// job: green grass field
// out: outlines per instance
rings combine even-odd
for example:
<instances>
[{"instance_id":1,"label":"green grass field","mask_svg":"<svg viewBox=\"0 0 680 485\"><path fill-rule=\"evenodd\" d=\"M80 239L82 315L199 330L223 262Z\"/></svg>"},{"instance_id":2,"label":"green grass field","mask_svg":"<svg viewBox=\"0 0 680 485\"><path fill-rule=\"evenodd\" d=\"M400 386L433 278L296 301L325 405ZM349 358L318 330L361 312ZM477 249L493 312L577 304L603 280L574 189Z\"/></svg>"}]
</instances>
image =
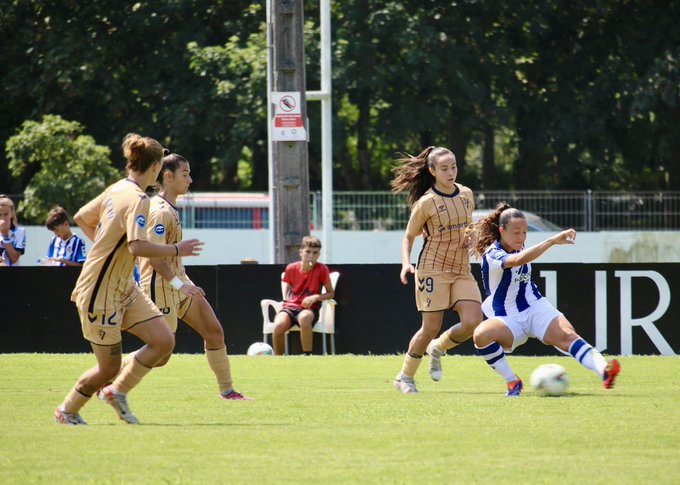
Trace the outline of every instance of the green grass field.
<instances>
[{"instance_id":1,"label":"green grass field","mask_svg":"<svg viewBox=\"0 0 680 485\"><path fill-rule=\"evenodd\" d=\"M504 382L478 357L447 356L443 359L444 377L438 384L428 379L425 361L418 375L419 395L400 395L391 384L401 365L401 356L257 357L231 356L236 388L256 399L248 402L219 401L211 373L202 355L175 355L167 367L155 370L129 395L130 406L143 424L132 426L119 421L109 405L93 399L81 412L90 425L75 427L53 424L52 413L82 371L95 363L92 355L2 354L0 358L2 404L0 414L0 484L50 483L196 483L546 483L680 483L680 357L621 357L622 371L615 389L606 392L595 376L568 357L510 357L511 364L527 385L531 371L540 363L557 362L566 367L571 377L570 395L558 398L540 398L529 389L518 399L504 398Z\"/></svg>"}]
</instances>

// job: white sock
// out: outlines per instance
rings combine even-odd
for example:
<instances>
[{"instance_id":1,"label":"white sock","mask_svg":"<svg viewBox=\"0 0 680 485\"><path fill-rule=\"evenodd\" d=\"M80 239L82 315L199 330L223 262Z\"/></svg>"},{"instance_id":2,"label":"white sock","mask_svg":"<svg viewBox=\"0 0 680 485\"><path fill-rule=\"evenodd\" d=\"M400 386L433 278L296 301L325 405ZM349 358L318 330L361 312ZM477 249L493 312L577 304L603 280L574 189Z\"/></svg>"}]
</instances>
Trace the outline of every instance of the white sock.
<instances>
[{"instance_id":1,"label":"white sock","mask_svg":"<svg viewBox=\"0 0 680 485\"><path fill-rule=\"evenodd\" d=\"M500 345L496 342L494 342L484 347L480 348L475 345L475 348L478 352L494 370L498 374L507 382L511 382L517 380L517 377L508 364L505 353Z\"/></svg>"},{"instance_id":2,"label":"white sock","mask_svg":"<svg viewBox=\"0 0 680 485\"><path fill-rule=\"evenodd\" d=\"M607 362L598 350L594 348L583 339L579 338L572 343L569 348L569 352L580 364L596 373L599 376L603 376L604 370L607 364Z\"/></svg>"}]
</instances>

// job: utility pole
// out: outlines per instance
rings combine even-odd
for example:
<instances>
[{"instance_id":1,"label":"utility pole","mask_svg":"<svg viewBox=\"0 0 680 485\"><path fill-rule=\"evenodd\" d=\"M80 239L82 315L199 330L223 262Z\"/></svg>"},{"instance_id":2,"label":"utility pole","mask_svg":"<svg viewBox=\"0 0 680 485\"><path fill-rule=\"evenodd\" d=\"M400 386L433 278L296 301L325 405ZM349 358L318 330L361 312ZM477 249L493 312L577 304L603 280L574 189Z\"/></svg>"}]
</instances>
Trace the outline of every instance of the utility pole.
<instances>
[{"instance_id":1,"label":"utility pole","mask_svg":"<svg viewBox=\"0 0 680 485\"><path fill-rule=\"evenodd\" d=\"M270 0L272 4L272 49L273 91L270 98L275 115L270 121L272 158L272 202L274 218L273 227L269 229L274 231L274 254L276 263L290 263L299 258L299 245L303 236L309 235L309 181L306 96L305 91L305 64L303 34L303 0Z\"/></svg>"}]
</instances>

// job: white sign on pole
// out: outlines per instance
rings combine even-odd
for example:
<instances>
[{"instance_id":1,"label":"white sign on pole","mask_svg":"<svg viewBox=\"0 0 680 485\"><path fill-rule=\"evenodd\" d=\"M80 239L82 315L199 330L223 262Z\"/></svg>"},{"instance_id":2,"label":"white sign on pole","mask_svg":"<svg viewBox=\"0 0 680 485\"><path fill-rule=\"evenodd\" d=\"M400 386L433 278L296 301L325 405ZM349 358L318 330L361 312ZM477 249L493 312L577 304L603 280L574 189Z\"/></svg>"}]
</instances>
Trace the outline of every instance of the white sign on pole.
<instances>
[{"instance_id":1,"label":"white sign on pole","mask_svg":"<svg viewBox=\"0 0 680 485\"><path fill-rule=\"evenodd\" d=\"M274 106L274 114L271 132L273 141L307 141L307 135L302 118L300 98L300 92L271 92L271 99Z\"/></svg>"}]
</instances>

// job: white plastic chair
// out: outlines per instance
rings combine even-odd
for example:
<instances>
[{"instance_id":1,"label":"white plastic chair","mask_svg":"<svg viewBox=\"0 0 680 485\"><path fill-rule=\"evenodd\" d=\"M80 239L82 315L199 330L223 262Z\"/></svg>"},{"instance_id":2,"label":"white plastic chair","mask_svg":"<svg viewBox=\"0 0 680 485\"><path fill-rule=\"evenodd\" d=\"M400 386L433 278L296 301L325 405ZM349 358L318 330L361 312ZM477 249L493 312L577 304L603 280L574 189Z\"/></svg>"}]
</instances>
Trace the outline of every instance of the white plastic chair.
<instances>
[{"instance_id":1,"label":"white plastic chair","mask_svg":"<svg viewBox=\"0 0 680 485\"><path fill-rule=\"evenodd\" d=\"M322 301L317 322L315 322L312 328L313 332L322 334L322 343L323 355L327 355L327 351L326 334L330 340L331 354L335 354L335 342L334 338L335 330L335 307L337 303L334 299ZM263 323L263 342L268 343L267 336L273 333L275 326L274 322L270 315L270 308L274 309L274 316L281 310L283 302L269 299L262 299L261 304ZM299 325L295 324L285 333L285 355L289 352L288 335L291 332L300 331ZM339 277L339 272L330 272L331 285L335 291ZM325 288L323 288L321 293L325 293ZM282 283L282 291L284 286Z\"/></svg>"}]
</instances>

